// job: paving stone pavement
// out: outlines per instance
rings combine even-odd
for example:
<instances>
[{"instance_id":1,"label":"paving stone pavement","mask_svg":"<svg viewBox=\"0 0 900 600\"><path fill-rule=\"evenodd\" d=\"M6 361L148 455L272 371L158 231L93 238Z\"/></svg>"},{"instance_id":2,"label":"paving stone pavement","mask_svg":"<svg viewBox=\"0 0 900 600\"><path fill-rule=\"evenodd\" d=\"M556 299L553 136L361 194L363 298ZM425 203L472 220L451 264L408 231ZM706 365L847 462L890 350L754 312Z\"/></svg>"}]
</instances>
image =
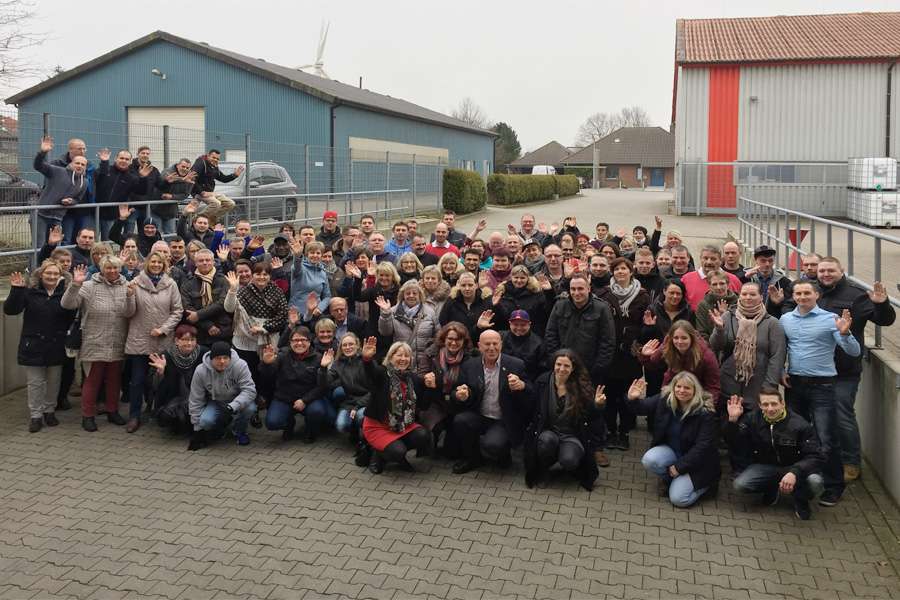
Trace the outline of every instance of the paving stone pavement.
<instances>
[{"instance_id":1,"label":"paving stone pavement","mask_svg":"<svg viewBox=\"0 0 900 600\"><path fill-rule=\"evenodd\" d=\"M353 465L349 444L335 435L311 445L283 443L277 434L251 429L252 445L240 448L227 439L196 453L186 452L186 440L169 436L150 423L131 436L100 418L97 434L82 432L77 408L60 414L61 426L29 435L23 391L0 398L0 598L304 599L323 598L485 598L900 598L897 545L900 515L874 482L854 483L838 507L815 510L813 521L797 522L787 504L768 510L732 496L725 477L720 495L688 510L677 509L655 496L656 485L638 462L648 436L635 431L630 452L615 452L591 494L562 476L546 489L526 489L519 462L507 472L491 469L455 477L446 462L413 459L419 472L410 475L389 468L379 477Z\"/></svg>"}]
</instances>

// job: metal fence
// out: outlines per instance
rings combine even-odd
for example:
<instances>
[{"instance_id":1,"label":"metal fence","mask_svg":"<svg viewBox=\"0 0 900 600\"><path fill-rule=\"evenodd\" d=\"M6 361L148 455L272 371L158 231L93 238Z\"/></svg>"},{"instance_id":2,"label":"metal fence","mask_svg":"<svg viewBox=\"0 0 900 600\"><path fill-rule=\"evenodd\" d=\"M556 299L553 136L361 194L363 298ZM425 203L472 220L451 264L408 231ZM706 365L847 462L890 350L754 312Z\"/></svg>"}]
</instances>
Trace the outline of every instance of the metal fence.
<instances>
[{"instance_id":1,"label":"metal fence","mask_svg":"<svg viewBox=\"0 0 900 600\"><path fill-rule=\"evenodd\" d=\"M843 218L847 216L847 162L684 162L676 165L676 208L679 215L734 214L737 210L737 199L742 197L815 216Z\"/></svg>"},{"instance_id":2,"label":"metal fence","mask_svg":"<svg viewBox=\"0 0 900 600\"><path fill-rule=\"evenodd\" d=\"M812 253L839 258L844 267L847 278L868 290L873 290L872 282L884 282L889 291L895 290L894 284L900 280L900 238L858 226L827 219L806 213L739 196L737 206L740 236L747 252L760 245L764 244L776 249L778 265L797 279L801 274L801 255ZM888 340L895 351L900 347L900 331L893 332ZM883 345L882 328L875 326L875 348ZM900 309L900 299L890 295L890 303Z\"/></svg>"},{"instance_id":3,"label":"metal fence","mask_svg":"<svg viewBox=\"0 0 900 600\"><path fill-rule=\"evenodd\" d=\"M97 152L104 147L113 150L126 149L135 154L139 146L150 146L152 162L161 172L183 158L193 161L212 147L222 151L221 168L226 173L243 164L246 172L234 182L217 184L217 190L237 201L239 215L249 217L254 225L319 219L325 210L338 210L342 223L365 213L374 213L388 218L442 209L442 172L449 167L479 169L483 166L452 158L267 141L246 134L90 119L76 116L0 111L0 269L7 257L25 255L42 242L35 238L32 214L36 208L44 176L34 170L33 162L43 136L50 135L56 144L48 159L54 159L66 154L68 140L75 138L85 141L87 148L86 156L95 167L98 163ZM90 206L86 211L95 213L98 207Z\"/></svg>"}]
</instances>

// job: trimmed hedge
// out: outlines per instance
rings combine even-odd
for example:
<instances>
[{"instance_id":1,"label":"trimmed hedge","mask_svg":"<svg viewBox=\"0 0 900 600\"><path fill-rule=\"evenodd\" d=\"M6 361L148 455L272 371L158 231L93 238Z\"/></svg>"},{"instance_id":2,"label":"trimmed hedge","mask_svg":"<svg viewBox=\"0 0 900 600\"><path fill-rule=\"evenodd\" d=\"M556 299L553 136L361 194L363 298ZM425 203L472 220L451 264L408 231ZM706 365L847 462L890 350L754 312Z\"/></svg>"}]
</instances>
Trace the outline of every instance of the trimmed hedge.
<instances>
[{"instance_id":1,"label":"trimmed hedge","mask_svg":"<svg viewBox=\"0 0 900 600\"><path fill-rule=\"evenodd\" d=\"M552 199L555 193L561 197L574 195L579 192L580 186L577 177L573 175L516 175L494 174L488 177L487 186L488 197L492 203L503 205L517 204Z\"/></svg>"},{"instance_id":2,"label":"trimmed hedge","mask_svg":"<svg viewBox=\"0 0 900 600\"><path fill-rule=\"evenodd\" d=\"M458 214L465 214L483 209L487 199L484 182L480 174L476 172L458 169L445 169L443 175L443 207L454 211Z\"/></svg>"}]
</instances>

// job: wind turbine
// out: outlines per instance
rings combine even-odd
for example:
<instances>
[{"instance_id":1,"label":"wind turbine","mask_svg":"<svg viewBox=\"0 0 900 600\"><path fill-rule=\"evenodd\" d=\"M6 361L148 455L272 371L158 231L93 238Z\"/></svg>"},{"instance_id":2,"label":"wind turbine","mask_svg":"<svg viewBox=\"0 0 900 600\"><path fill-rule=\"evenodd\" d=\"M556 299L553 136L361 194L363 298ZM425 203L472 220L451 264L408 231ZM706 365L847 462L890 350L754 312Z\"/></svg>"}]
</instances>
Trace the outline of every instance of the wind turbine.
<instances>
[{"instance_id":1,"label":"wind turbine","mask_svg":"<svg viewBox=\"0 0 900 600\"><path fill-rule=\"evenodd\" d=\"M318 46L316 58L314 63L305 65L298 67L298 70L302 70L311 69L314 74L320 77L329 78L324 69L324 62L323 58L326 41L330 25L330 22L323 21L321 27L320 38Z\"/></svg>"}]
</instances>

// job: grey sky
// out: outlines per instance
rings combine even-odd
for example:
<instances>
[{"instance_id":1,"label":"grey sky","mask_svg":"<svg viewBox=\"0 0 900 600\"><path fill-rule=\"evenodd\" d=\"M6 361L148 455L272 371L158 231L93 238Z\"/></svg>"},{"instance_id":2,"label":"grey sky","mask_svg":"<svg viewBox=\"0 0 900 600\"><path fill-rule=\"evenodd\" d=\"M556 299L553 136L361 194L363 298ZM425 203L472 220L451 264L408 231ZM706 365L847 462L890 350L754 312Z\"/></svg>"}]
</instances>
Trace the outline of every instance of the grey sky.
<instances>
[{"instance_id":1,"label":"grey sky","mask_svg":"<svg viewBox=\"0 0 900 600\"><path fill-rule=\"evenodd\" d=\"M68 69L157 29L289 66L313 62L322 18L332 24L325 53L325 67L331 77L355 85L363 75L365 87L448 113L464 96L471 96L493 121L504 120L517 131L524 150L532 150L552 139L572 145L579 125L591 112L614 111L624 105L638 104L647 108L653 123L667 128L671 117L675 19L898 10L897 0L705 2L701 1L657 2L634 0L619 3L595 1L503 2L459 0L442 3L403 0L384 2L276 2L267 0L206 2L162 1L118 4L45 0L38 6L39 18L34 26L47 32L50 38L32 54L49 71L56 63Z\"/></svg>"}]
</instances>

